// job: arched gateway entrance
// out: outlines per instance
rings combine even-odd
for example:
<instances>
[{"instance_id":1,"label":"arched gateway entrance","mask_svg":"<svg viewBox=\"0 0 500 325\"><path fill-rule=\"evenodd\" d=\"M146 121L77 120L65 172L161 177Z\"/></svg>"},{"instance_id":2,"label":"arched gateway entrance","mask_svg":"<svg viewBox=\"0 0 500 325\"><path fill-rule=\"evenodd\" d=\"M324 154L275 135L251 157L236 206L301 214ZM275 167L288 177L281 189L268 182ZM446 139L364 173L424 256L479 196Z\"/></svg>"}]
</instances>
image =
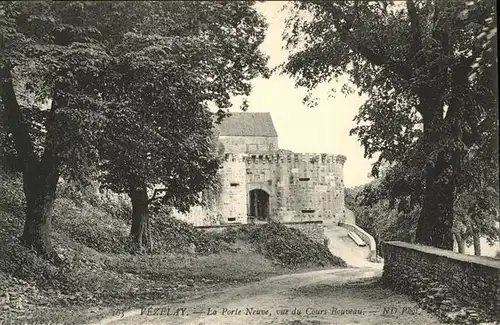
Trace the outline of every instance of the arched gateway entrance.
<instances>
[{"instance_id":1,"label":"arched gateway entrance","mask_svg":"<svg viewBox=\"0 0 500 325\"><path fill-rule=\"evenodd\" d=\"M249 192L249 208L248 214L254 217L258 220L268 220L270 213L269 194L265 191L261 189L255 189L250 191Z\"/></svg>"}]
</instances>

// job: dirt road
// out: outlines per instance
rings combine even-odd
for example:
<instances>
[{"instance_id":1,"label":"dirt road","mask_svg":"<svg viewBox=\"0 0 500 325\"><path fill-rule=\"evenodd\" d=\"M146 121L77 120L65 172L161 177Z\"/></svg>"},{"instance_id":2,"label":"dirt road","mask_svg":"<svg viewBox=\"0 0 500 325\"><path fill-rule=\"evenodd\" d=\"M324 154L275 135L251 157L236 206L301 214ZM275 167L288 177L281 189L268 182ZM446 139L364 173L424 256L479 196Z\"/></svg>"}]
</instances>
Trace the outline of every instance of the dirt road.
<instances>
[{"instance_id":1,"label":"dirt road","mask_svg":"<svg viewBox=\"0 0 500 325\"><path fill-rule=\"evenodd\" d=\"M370 324L388 325L393 324L410 324L414 325L439 324L433 316L416 308L416 305L405 296L397 295L378 286L373 279L381 274L381 270L370 268L348 268L327 270L279 276L236 288L232 288L213 296L187 302L160 306L146 306L142 309L129 312L119 316L102 321L98 325L111 324L121 324L125 325L140 324L157 325L161 324L178 325L229 325L278 324L285 325Z\"/></svg>"}]
</instances>

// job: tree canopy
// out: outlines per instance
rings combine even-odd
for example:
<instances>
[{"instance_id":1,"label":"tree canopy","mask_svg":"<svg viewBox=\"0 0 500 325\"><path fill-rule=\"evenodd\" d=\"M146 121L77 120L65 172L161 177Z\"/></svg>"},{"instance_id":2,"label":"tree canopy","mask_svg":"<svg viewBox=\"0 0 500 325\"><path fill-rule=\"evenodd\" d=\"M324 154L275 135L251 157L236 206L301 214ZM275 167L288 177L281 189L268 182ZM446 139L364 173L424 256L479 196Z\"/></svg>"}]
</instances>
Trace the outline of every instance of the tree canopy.
<instances>
[{"instance_id":1,"label":"tree canopy","mask_svg":"<svg viewBox=\"0 0 500 325\"><path fill-rule=\"evenodd\" d=\"M297 85L312 89L322 83L333 80L346 73L353 88L345 87L345 91L355 91L367 95L368 99L361 107L356 118L357 125L351 133L356 134L364 147L366 158L378 153L379 157L372 174L377 175L380 163L401 164L394 193L421 198L421 210L416 238L419 243L450 249L453 243L452 239L454 194L457 187L464 187L467 182L462 173L464 160L471 154L483 164L498 165L496 140L498 132L496 94L493 88L496 68L496 47L485 46L479 37L495 18L494 14L496 5L494 1L476 1L472 7L461 1L409 1L404 2L390 1L351 1L331 2L315 1L295 2L289 7L292 17L288 22L285 37L290 54L288 60L281 68L283 72L295 77ZM481 71L474 70L473 64L481 60ZM410 182L415 186L399 191L405 186L398 186Z\"/></svg>"},{"instance_id":2,"label":"tree canopy","mask_svg":"<svg viewBox=\"0 0 500 325\"><path fill-rule=\"evenodd\" d=\"M137 123L137 117L144 118L144 123L149 123L147 128L137 128L131 133L122 129L111 128L122 135L109 135L109 142L113 147L116 138L131 144L140 140L133 151L128 150L126 145L122 146L125 155L130 154L137 155L139 150L143 151L142 156L151 158L139 160L151 166L139 168L146 183L162 182L166 183L174 177L168 173L158 174L158 169L167 170L174 164L184 166L184 174L188 171L197 152L200 160L212 142L211 132L212 121L207 109L207 101L215 102L220 107L228 107L230 95L248 95L250 91L249 81L258 75L267 73L265 56L257 49L264 37L265 23L249 3L232 3L210 2L203 5L194 2L162 3L143 4L151 11L144 17L152 17L148 24L142 23L133 28L134 32L123 30L123 41L112 48L115 63L108 71L109 78L105 81L110 87L103 95L107 100L127 107L130 111L128 124ZM130 160L114 151L108 157L121 156L117 160L123 165L135 166ZM167 158L167 153L179 155L178 159ZM190 23L186 23L188 12L192 14ZM122 110L110 109L110 115ZM114 118L127 118L125 113ZM186 153L187 157L181 158L182 153ZM124 191L116 186L115 190ZM150 141L150 145L146 145L145 141Z\"/></svg>"},{"instance_id":3,"label":"tree canopy","mask_svg":"<svg viewBox=\"0 0 500 325\"><path fill-rule=\"evenodd\" d=\"M109 121L118 121L118 127L111 127L112 132L105 132L107 138L103 149L105 158L103 184L119 192L125 192L131 195L133 207L145 212L146 188L161 184L164 188L162 200L181 211L186 211L194 204L201 204L199 192L217 185L216 174L219 165L214 138L212 132L213 120L207 106L207 102L213 102L220 107L228 107L231 95L249 95L250 89L249 81L258 75L267 75L266 60L258 48L263 40L266 24L249 3L242 2L234 3L210 2L201 4L193 2L161 3L151 5L145 17L155 17L146 23L141 23L130 31L125 30L121 42L110 48L115 63L108 70L110 90L103 92L103 98L124 107L117 110L114 106L109 111ZM189 23L184 23L189 12L194 16ZM139 201L135 199L138 187L142 193ZM141 210L138 205L140 201L143 206Z\"/></svg>"},{"instance_id":4,"label":"tree canopy","mask_svg":"<svg viewBox=\"0 0 500 325\"><path fill-rule=\"evenodd\" d=\"M2 42L1 71L1 99L5 111L9 139L13 145L23 173L28 209L23 240L39 252L50 254L50 215L59 175L86 181L98 175L105 186L119 192L130 193L138 188L143 189L158 182L169 188L168 202L181 209L186 209L197 200L199 192L212 184L218 167L217 153L212 131L213 118L207 107L210 101L222 108L229 107L231 95L248 95L251 89L250 80L258 75L267 75L266 58L258 48L264 37L266 23L249 2L221 2L2 2L0 32ZM48 99L49 107L36 105ZM24 94L31 96L31 101L21 99Z\"/></svg>"},{"instance_id":5,"label":"tree canopy","mask_svg":"<svg viewBox=\"0 0 500 325\"><path fill-rule=\"evenodd\" d=\"M363 186L351 189L346 189L346 207L352 210L356 216L356 223L374 236L379 244L384 240L400 240L414 242L418 223L418 212L421 208L423 196L422 184L415 184L412 180L411 170L406 169L401 163L382 169L378 178ZM476 182L478 188L458 187L455 197L453 234L458 245L459 252L464 252L465 244L474 244L474 248L477 255L481 255L480 237L484 237L491 243L500 240L500 229L497 225L500 221L498 204L499 200L498 191L483 180ZM496 177L492 172L492 178Z\"/></svg>"}]
</instances>

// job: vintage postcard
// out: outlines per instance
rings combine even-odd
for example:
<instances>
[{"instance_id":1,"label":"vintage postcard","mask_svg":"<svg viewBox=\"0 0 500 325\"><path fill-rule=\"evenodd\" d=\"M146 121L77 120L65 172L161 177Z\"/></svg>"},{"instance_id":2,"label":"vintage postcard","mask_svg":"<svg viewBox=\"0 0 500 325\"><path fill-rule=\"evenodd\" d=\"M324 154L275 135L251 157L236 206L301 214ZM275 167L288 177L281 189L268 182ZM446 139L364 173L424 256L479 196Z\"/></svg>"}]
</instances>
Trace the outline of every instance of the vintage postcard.
<instances>
[{"instance_id":1,"label":"vintage postcard","mask_svg":"<svg viewBox=\"0 0 500 325\"><path fill-rule=\"evenodd\" d=\"M2 1L0 9L0 324L201 325L500 324L500 219L499 210L497 29L496 0L477 0L331 1Z\"/></svg>"}]
</instances>

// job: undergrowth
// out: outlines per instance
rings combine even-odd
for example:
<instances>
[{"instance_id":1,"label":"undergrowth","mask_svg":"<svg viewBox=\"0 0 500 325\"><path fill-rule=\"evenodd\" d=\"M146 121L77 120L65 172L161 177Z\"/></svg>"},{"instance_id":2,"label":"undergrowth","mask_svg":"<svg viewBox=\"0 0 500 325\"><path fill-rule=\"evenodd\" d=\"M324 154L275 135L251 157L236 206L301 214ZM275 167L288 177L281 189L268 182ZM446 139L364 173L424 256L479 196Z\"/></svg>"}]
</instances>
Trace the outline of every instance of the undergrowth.
<instances>
[{"instance_id":1,"label":"undergrowth","mask_svg":"<svg viewBox=\"0 0 500 325\"><path fill-rule=\"evenodd\" d=\"M269 223L267 224L250 224L235 228L229 228L219 235L221 239L229 242L233 242L237 239L249 241L256 246L260 253L284 267L296 268L300 267L323 266L336 266L345 267L346 263L341 258L334 256L326 246L320 243L314 241L297 229L289 228L279 223Z\"/></svg>"},{"instance_id":2,"label":"undergrowth","mask_svg":"<svg viewBox=\"0 0 500 325\"><path fill-rule=\"evenodd\" d=\"M83 323L81 313L73 309L79 307L80 311L109 306L130 306L146 301L167 301L195 293L213 290L223 285L253 281L288 272L298 267L343 265L341 260L333 256L323 245L314 242L298 231L276 224L243 226L239 230L231 229L221 234L217 234L200 231L187 223L171 217L167 209L153 210L151 218L153 245L154 249L151 255L134 255L129 253L130 207L126 198L109 198L92 189L82 193L67 184L61 184L58 188L58 198L55 203L53 218L52 242L63 263L57 266L50 263L20 244L19 238L22 232L24 222L25 200L20 179L0 173L0 309L0 324L21 323L41 312L68 310L68 315L62 315L65 324ZM233 243L238 240L244 240L257 249L244 253Z\"/></svg>"}]
</instances>

